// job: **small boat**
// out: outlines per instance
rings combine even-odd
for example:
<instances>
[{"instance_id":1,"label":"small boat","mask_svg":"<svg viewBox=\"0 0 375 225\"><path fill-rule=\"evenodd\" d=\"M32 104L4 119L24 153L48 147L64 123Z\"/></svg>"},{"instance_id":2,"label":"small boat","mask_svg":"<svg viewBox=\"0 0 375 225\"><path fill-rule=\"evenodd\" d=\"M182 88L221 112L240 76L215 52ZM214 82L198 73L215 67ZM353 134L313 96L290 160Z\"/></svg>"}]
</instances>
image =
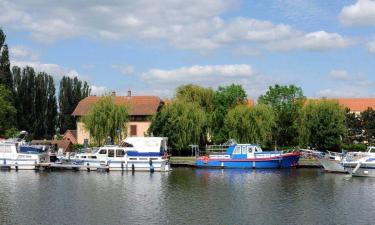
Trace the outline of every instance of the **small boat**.
<instances>
[{"instance_id":1,"label":"small boat","mask_svg":"<svg viewBox=\"0 0 375 225\"><path fill-rule=\"evenodd\" d=\"M352 176L369 177L375 177L375 146L372 146L368 147L367 152L362 152L348 153L342 163L345 168Z\"/></svg>"},{"instance_id":2,"label":"small boat","mask_svg":"<svg viewBox=\"0 0 375 225\"><path fill-rule=\"evenodd\" d=\"M18 138L13 139L8 139L0 142L0 167L4 169L37 169L41 163L49 163L50 159L47 146L28 145L24 139ZM20 134L26 136L25 131Z\"/></svg>"},{"instance_id":3,"label":"small boat","mask_svg":"<svg viewBox=\"0 0 375 225\"><path fill-rule=\"evenodd\" d=\"M313 150L307 149L301 149L300 151L311 156L317 160L319 161L319 162L323 167L326 172L341 173L347 173L347 172L341 163L341 162L345 156L345 154L343 153L334 152L330 151L325 151L327 152Z\"/></svg>"},{"instance_id":4,"label":"small boat","mask_svg":"<svg viewBox=\"0 0 375 225\"><path fill-rule=\"evenodd\" d=\"M119 145L106 145L91 153L79 153L71 158L72 163L80 165L83 165L82 169L88 168L88 167L94 170L104 167L108 167L109 170L117 170L122 171L126 170L135 171L169 171L170 169L169 161L167 155L167 137L128 137Z\"/></svg>"},{"instance_id":5,"label":"small boat","mask_svg":"<svg viewBox=\"0 0 375 225\"><path fill-rule=\"evenodd\" d=\"M293 167L298 165L298 161L300 156L299 152L284 153L281 151L263 151L259 145L251 144L239 144L233 143L226 149L225 153L214 153L196 158L196 167L206 167L229 168L246 168L250 169L273 168L288 168Z\"/></svg>"}]
</instances>

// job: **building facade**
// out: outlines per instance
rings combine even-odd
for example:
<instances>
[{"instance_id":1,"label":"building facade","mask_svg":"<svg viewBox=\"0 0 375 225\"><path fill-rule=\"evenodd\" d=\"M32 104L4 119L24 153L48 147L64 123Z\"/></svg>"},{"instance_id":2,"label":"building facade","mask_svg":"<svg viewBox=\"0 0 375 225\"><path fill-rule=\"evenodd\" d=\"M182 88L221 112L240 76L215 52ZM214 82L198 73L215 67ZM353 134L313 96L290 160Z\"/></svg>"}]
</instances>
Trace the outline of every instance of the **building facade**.
<instances>
[{"instance_id":1,"label":"building facade","mask_svg":"<svg viewBox=\"0 0 375 225\"><path fill-rule=\"evenodd\" d=\"M138 136L140 137L145 136L146 133L151 124L151 119L154 114L158 111L163 104L163 101L159 97L155 96L132 96L129 91L127 96L117 96L113 91L112 95L114 99L115 104L120 104L127 105L129 110L129 121L127 125L127 136ZM90 143L90 136L89 132L85 128L83 122L81 122L80 118L88 113L92 105L98 101L102 97L96 96L89 96L80 101L76 107L72 115L78 117L76 126L77 130L77 140L78 144L84 144L86 139Z\"/></svg>"}]
</instances>

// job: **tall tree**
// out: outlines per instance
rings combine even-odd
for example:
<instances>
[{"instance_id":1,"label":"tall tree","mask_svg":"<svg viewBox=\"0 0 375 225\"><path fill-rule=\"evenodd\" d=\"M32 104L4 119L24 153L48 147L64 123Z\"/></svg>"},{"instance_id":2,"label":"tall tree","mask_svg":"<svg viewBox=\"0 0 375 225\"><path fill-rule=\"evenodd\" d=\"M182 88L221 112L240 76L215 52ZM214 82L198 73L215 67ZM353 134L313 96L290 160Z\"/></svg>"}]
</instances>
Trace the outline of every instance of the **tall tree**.
<instances>
[{"instance_id":1,"label":"tall tree","mask_svg":"<svg viewBox=\"0 0 375 225\"><path fill-rule=\"evenodd\" d=\"M98 145L102 145L109 136L110 138L116 142L120 141L117 135L118 130L126 131L127 124L128 120L128 110L127 106L123 105L119 105L115 104L112 95L103 97L96 103L90 108L89 113L82 118L85 127L90 133L92 143L94 143Z\"/></svg>"},{"instance_id":2,"label":"tall tree","mask_svg":"<svg viewBox=\"0 0 375 225\"><path fill-rule=\"evenodd\" d=\"M346 108L346 125L348 130L347 137L345 141L346 143L350 144L356 142L362 142L364 139L364 130L363 125L362 116L363 115L350 112L350 109Z\"/></svg>"},{"instance_id":3,"label":"tall tree","mask_svg":"<svg viewBox=\"0 0 375 225\"><path fill-rule=\"evenodd\" d=\"M154 135L159 136L163 136L168 137L170 143L172 147L172 149L177 150L177 154L184 154L184 150L188 149L190 144L198 144L205 134L203 131L206 123L206 116L204 110L196 104L188 102L177 101L172 104L164 106L153 118L148 133Z\"/></svg>"},{"instance_id":4,"label":"tall tree","mask_svg":"<svg viewBox=\"0 0 375 225\"><path fill-rule=\"evenodd\" d=\"M90 95L91 90L89 86L86 81L84 82L80 81L77 77L72 78L64 76L60 82L59 93L59 111L60 109L59 122L60 132L63 133L68 129L74 129L76 125L76 118L71 115L78 103L84 98Z\"/></svg>"},{"instance_id":5,"label":"tall tree","mask_svg":"<svg viewBox=\"0 0 375 225\"><path fill-rule=\"evenodd\" d=\"M368 108L368 109L362 112L361 115L363 123L364 135L366 141L371 144L374 144L375 140L375 112L372 108Z\"/></svg>"},{"instance_id":6,"label":"tall tree","mask_svg":"<svg viewBox=\"0 0 375 225\"><path fill-rule=\"evenodd\" d=\"M12 104L9 100L9 95L11 95L11 93L7 88L2 85L0 85L0 131L0 135L2 135L6 134L7 130L11 129L13 126L10 119L8 118L12 118L15 115L16 111Z\"/></svg>"},{"instance_id":7,"label":"tall tree","mask_svg":"<svg viewBox=\"0 0 375 225\"><path fill-rule=\"evenodd\" d=\"M13 86L12 81L12 76L10 68L9 52L8 47L5 43L6 36L1 28L0 29L0 85L2 85L9 89L8 90L12 91Z\"/></svg>"},{"instance_id":8,"label":"tall tree","mask_svg":"<svg viewBox=\"0 0 375 225\"><path fill-rule=\"evenodd\" d=\"M214 111L211 118L209 123L212 128L212 133L213 141L217 143L221 143L226 141L226 133L223 129L224 125L224 120L228 110L236 106L245 102L247 96L245 91L241 85L231 84L232 85L222 87L220 86L214 95L213 99L214 107Z\"/></svg>"},{"instance_id":9,"label":"tall tree","mask_svg":"<svg viewBox=\"0 0 375 225\"><path fill-rule=\"evenodd\" d=\"M193 103L197 104L204 109L208 113L212 112L214 108L213 101L214 96L215 92L212 88L205 88L197 85L191 84L186 84L188 85L183 85L177 88L176 95L176 100L180 101Z\"/></svg>"},{"instance_id":10,"label":"tall tree","mask_svg":"<svg viewBox=\"0 0 375 225\"><path fill-rule=\"evenodd\" d=\"M298 133L297 120L299 116L300 111L304 103L305 98L303 94L302 89L293 85L285 86L275 85L274 87L270 86L266 94L260 96L258 100L259 103L271 106L275 113L276 121L275 126L273 130L273 138L275 145L285 146L289 146L298 144Z\"/></svg>"},{"instance_id":11,"label":"tall tree","mask_svg":"<svg viewBox=\"0 0 375 225\"><path fill-rule=\"evenodd\" d=\"M235 139L238 143L249 143L266 144L270 141L271 137L271 130L274 125L274 118L272 109L268 106L259 104L251 108L245 105L239 105L232 109L228 111L225 120L225 128L228 133L228 139L231 138Z\"/></svg>"},{"instance_id":12,"label":"tall tree","mask_svg":"<svg viewBox=\"0 0 375 225\"><path fill-rule=\"evenodd\" d=\"M320 150L339 150L341 147L341 143L342 139L346 136L346 122L345 111L338 103L338 102L326 100L322 99L324 100L309 101L302 111L301 116L299 123L299 134L300 144L303 146L307 146L319 149Z\"/></svg>"}]
</instances>

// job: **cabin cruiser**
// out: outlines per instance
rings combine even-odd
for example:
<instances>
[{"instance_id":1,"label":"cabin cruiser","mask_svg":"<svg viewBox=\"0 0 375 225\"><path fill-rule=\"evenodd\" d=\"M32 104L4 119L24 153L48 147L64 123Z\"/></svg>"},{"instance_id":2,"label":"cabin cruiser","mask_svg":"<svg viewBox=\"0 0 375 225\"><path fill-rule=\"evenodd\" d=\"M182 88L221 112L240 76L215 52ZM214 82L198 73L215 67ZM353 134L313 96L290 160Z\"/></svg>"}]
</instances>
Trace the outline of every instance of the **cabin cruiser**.
<instances>
[{"instance_id":1,"label":"cabin cruiser","mask_svg":"<svg viewBox=\"0 0 375 225\"><path fill-rule=\"evenodd\" d=\"M240 144L232 143L227 149L224 153L214 153L203 156L197 157L196 162L196 166L201 167L207 167L230 168L247 168L251 169L268 168L289 168L295 166L297 166L300 155L299 152L284 153L281 151L263 151L259 145L251 144Z\"/></svg>"},{"instance_id":2,"label":"cabin cruiser","mask_svg":"<svg viewBox=\"0 0 375 225\"><path fill-rule=\"evenodd\" d=\"M49 163L50 161L48 152L48 148L45 146L28 145L24 139L28 133L24 131L20 133L19 137L12 139L8 139L0 142L0 167L4 168L15 169L37 169L41 163Z\"/></svg>"},{"instance_id":3,"label":"cabin cruiser","mask_svg":"<svg viewBox=\"0 0 375 225\"><path fill-rule=\"evenodd\" d=\"M342 162L342 164L347 171L353 176L371 177L375 177L375 146L372 146L368 147L367 152L354 152L348 153Z\"/></svg>"},{"instance_id":4,"label":"cabin cruiser","mask_svg":"<svg viewBox=\"0 0 375 225\"><path fill-rule=\"evenodd\" d=\"M169 171L170 167L168 159L167 146L167 137L128 137L119 145L106 145L91 153L79 153L74 156L73 163L83 165L82 169L86 168L96 169L107 166L111 170L117 170L121 171L125 170L138 171Z\"/></svg>"}]
</instances>

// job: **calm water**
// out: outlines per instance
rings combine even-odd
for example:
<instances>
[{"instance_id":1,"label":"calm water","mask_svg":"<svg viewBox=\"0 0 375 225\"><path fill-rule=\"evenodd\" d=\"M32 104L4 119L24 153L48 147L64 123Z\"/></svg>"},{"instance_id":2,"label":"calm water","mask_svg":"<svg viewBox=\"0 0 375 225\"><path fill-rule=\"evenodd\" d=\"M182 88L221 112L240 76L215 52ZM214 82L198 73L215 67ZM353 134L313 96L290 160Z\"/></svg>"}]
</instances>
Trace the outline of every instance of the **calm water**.
<instances>
[{"instance_id":1,"label":"calm water","mask_svg":"<svg viewBox=\"0 0 375 225\"><path fill-rule=\"evenodd\" d=\"M178 168L169 173L130 173L112 172L108 173L86 172L45 172L23 171L0 172L0 224L154 224L343 224L375 224L375 178L351 178L347 175L326 174L314 169L284 170L280 171L216 170Z\"/></svg>"}]
</instances>

